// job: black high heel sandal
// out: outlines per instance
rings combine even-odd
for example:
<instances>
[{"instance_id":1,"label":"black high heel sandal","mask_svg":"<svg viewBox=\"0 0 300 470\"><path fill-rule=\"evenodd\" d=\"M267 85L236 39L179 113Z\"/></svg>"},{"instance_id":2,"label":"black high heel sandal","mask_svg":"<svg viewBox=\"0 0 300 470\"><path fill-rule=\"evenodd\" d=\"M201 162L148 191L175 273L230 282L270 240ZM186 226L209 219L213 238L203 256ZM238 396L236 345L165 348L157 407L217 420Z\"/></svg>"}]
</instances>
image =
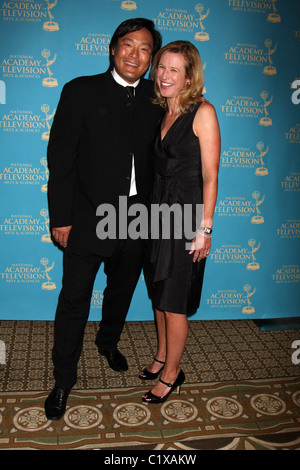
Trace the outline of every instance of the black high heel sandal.
<instances>
[{"instance_id":1,"label":"black high heel sandal","mask_svg":"<svg viewBox=\"0 0 300 470\"><path fill-rule=\"evenodd\" d=\"M165 395L161 397L159 397L155 395L150 391L145 394L142 398L142 401L147 403L158 404L165 402L168 398L171 393L177 388L177 394L180 394L181 386L185 380L185 376L182 370L181 369L174 383L172 384L163 381L163 380L159 379L160 382L169 387L170 387L170 391Z\"/></svg>"},{"instance_id":2,"label":"black high heel sandal","mask_svg":"<svg viewBox=\"0 0 300 470\"><path fill-rule=\"evenodd\" d=\"M140 373L138 377L142 380L155 380L164 368L165 362L158 360L155 357L154 360L155 361L163 365L159 371L155 373L150 372L147 368L144 368L142 372Z\"/></svg>"}]
</instances>

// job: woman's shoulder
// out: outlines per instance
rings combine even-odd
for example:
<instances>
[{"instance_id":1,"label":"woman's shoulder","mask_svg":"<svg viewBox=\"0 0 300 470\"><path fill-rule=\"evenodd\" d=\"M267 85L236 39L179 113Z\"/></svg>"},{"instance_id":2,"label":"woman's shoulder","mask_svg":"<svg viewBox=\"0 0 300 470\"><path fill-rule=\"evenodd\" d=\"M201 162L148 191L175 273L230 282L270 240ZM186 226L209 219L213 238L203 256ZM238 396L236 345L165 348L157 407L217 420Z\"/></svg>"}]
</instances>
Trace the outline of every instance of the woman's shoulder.
<instances>
[{"instance_id":1,"label":"woman's shoulder","mask_svg":"<svg viewBox=\"0 0 300 470\"><path fill-rule=\"evenodd\" d=\"M203 117L208 118L209 116L213 116L216 115L216 111L214 105L208 101L208 100L203 97L202 97L201 101L198 103L195 118L199 118Z\"/></svg>"},{"instance_id":2,"label":"woman's shoulder","mask_svg":"<svg viewBox=\"0 0 300 470\"><path fill-rule=\"evenodd\" d=\"M218 127L218 120L215 108L208 100L204 99L199 105L193 123L193 128L196 135L199 136L208 129L213 129Z\"/></svg>"}]
</instances>

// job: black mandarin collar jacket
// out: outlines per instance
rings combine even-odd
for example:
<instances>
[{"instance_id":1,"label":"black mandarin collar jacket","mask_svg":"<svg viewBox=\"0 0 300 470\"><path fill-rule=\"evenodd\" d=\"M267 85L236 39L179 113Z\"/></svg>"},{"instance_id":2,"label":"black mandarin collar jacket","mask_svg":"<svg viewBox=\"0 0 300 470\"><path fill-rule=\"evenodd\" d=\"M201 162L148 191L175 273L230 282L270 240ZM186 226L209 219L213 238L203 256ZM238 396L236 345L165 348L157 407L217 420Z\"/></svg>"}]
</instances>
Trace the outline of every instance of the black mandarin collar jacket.
<instances>
[{"instance_id":1,"label":"black mandarin collar jacket","mask_svg":"<svg viewBox=\"0 0 300 470\"><path fill-rule=\"evenodd\" d=\"M48 162L49 172L48 195L51 228L72 225L69 243L80 244L87 244L100 254L107 255L112 251L115 242L111 240L100 241L96 236L96 225L99 220L96 216L96 209L100 204L109 203L118 209L119 196L128 196L130 185L132 154L134 154L138 202L147 203L153 179L151 158L147 150L162 114L162 108L152 103L153 93L153 82L142 78L136 89L134 100L128 98L125 88L115 82L109 69L106 73L76 78L64 86L52 125L48 147Z\"/></svg>"}]
</instances>

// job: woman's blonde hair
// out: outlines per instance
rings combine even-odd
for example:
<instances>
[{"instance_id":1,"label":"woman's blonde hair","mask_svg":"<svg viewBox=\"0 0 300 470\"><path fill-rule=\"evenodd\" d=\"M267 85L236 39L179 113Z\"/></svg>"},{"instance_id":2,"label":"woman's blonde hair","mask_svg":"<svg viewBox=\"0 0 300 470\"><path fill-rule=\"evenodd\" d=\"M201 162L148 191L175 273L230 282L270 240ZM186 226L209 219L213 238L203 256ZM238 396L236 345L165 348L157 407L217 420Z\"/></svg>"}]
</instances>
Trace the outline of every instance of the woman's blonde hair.
<instances>
[{"instance_id":1,"label":"woman's blonde hair","mask_svg":"<svg viewBox=\"0 0 300 470\"><path fill-rule=\"evenodd\" d=\"M181 115L191 109L195 104L203 99L202 94L204 86L204 79L202 63L200 55L196 47L191 43L187 41L180 41L175 41L168 44L159 50L155 56L152 65L150 75L155 81L155 85L154 87L156 95L153 103L161 105L164 109L168 108L166 99L161 94L155 79L160 60L163 54L167 52L182 54L185 60L185 67L186 75L189 79L189 83L180 93L178 103L178 111Z\"/></svg>"}]
</instances>

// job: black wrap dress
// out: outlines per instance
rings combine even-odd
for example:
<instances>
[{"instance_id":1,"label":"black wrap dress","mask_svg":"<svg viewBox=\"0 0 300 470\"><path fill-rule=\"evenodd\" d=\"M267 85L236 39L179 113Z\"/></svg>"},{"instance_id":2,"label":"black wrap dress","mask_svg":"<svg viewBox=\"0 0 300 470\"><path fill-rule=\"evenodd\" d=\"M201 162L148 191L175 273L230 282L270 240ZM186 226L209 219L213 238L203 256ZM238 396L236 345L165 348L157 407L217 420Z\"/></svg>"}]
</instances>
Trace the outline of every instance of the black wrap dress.
<instances>
[{"instance_id":1,"label":"black wrap dress","mask_svg":"<svg viewBox=\"0 0 300 470\"><path fill-rule=\"evenodd\" d=\"M192 314L199 308L205 264L205 259L198 262L193 262L193 254L189 254L190 244L201 221L201 213L203 201L203 188L200 147L198 138L193 131L193 122L200 103L187 113L179 116L169 129L165 137L161 140L161 127L159 127L151 147L151 154L154 161L154 184L151 202L150 237L148 257L148 276L151 285L150 293L154 307L169 312L185 314ZM167 212L160 211L159 227L157 223L158 208L163 206L168 208L176 206L176 210L170 210L167 218ZM169 236L167 230L163 231L167 223L171 227ZM180 206L184 215L180 218L178 209Z\"/></svg>"}]
</instances>

